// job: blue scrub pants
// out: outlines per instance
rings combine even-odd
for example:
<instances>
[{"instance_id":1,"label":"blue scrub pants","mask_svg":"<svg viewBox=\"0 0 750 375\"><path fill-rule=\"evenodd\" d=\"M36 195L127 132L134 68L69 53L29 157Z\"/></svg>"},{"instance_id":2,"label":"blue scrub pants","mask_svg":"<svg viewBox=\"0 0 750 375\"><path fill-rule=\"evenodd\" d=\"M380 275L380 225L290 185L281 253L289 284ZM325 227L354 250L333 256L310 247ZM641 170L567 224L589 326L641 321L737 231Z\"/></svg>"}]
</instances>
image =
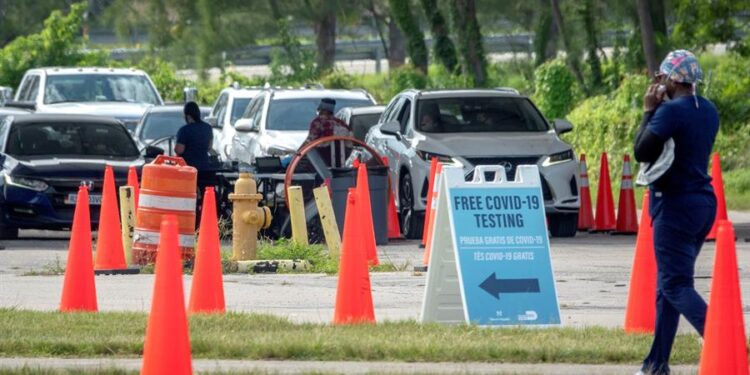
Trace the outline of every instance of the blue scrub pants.
<instances>
[{"instance_id":1,"label":"blue scrub pants","mask_svg":"<svg viewBox=\"0 0 750 375\"><path fill-rule=\"evenodd\" d=\"M696 193L672 195L651 191L650 198L655 251L658 273L657 277L656 322L654 340L649 353L643 364L642 371L647 374L662 375L670 372L668 363L674 339L677 331L680 314L684 315L702 337L703 336L707 307L706 303L694 288L694 270L697 257L714 220L716 211L716 200L712 193Z\"/></svg>"}]
</instances>

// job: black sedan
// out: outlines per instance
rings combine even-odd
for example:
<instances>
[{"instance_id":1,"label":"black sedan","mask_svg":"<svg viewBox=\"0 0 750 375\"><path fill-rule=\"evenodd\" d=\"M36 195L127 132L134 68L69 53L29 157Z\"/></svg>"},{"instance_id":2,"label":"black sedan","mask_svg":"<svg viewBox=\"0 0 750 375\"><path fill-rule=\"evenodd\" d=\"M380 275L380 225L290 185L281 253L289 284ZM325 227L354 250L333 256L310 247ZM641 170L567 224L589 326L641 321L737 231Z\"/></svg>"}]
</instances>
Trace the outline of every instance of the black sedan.
<instances>
[{"instance_id":1,"label":"black sedan","mask_svg":"<svg viewBox=\"0 0 750 375\"><path fill-rule=\"evenodd\" d=\"M113 166L117 186L125 184L129 166L135 166L140 170L144 163L144 159L130 134L120 122L111 118L81 115L39 114L8 116L0 124L0 158L3 176L0 180L2 191L0 198L0 238L17 238L19 229L67 229L71 227L78 189L82 183L90 186L91 221L94 226L98 224L105 165ZM150 148L150 153L155 154L158 150Z\"/></svg>"}]
</instances>

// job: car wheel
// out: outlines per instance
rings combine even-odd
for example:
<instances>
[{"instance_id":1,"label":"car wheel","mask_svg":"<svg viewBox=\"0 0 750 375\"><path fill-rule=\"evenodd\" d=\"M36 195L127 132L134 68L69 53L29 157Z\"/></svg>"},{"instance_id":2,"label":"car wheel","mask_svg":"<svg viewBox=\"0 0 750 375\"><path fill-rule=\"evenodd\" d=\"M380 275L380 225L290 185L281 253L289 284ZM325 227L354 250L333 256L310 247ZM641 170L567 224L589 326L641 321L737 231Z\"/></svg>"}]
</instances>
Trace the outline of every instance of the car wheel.
<instances>
[{"instance_id":1,"label":"car wheel","mask_svg":"<svg viewBox=\"0 0 750 375\"><path fill-rule=\"evenodd\" d=\"M422 235L422 224L424 220L423 213L416 212L414 208L414 191L411 175L407 172L401 176L399 187L399 201L401 225L402 232L407 239L419 239Z\"/></svg>"},{"instance_id":2,"label":"car wheel","mask_svg":"<svg viewBox=\"0 0 750 375\"><path fill-rule=\"evenodd\" d=\"M578 213L567 213L565 214L553 214L548 216L548 225L550 233L552 237L574 237L577 231Z\"/></svg>"}]
</instances>

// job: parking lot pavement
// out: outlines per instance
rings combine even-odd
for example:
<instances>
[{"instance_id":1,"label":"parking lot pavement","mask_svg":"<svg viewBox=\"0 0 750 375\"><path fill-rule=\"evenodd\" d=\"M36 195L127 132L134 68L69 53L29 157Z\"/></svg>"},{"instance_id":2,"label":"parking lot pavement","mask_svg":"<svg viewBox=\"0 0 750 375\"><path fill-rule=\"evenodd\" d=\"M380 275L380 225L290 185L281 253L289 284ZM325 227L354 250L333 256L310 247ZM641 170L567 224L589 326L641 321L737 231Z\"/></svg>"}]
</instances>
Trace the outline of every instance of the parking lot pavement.
<instances>
[{"instance_id":1,"label":"parking lot pavement","mask_svg":"<svg viewBox=\"0 0 750 375\"><path fill-rule=\"evenodd\" d=\"M551 253L564 325L582 326L595 325L621 327L624 316L635 236L616 236L583 233L574 238L551 240ZM280 274L248 275L232 274L225 276L225 291L228 310L274 314L302 322L328 322L332 319L337 277L317 274ZM64 235L39 232L24 232L28 239L4 242L6 250L0 250L0 307L11 307L41 310L54 310L58 307L63 276L22 276L31 269L41 270L45 267L55 267L55 261L65 262L67 242ZM410 266L408 271L371 274L376 316L378 320L418 319L423 298L425 275L412 272ZM102 311L128 310L133 311L149 311L154 275L98 276L96 280L99 306ZM737 246L744 303L750 302L750 242L745 242L744 238L750 237L750 214L733 214L739 239ZM381 262L389 261L397 265L421 263L422 253L417 241L401 241L377 248ZM696 287L703 296L708 296L714 251L714 243L707 243L700 256L697 267ZM185 276L185 291L189 291L191 276ZM681 330L690 332L689 324L681 324Z\"/></svg>"}]
</instances>

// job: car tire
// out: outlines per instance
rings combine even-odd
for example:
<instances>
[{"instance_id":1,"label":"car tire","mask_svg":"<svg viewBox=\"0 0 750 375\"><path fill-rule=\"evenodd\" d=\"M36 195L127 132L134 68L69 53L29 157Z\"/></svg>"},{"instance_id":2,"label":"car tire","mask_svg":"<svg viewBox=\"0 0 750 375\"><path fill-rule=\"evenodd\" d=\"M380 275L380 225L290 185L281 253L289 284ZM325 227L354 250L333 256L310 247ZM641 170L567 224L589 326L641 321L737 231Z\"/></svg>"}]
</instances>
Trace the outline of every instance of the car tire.
<instances>
[{"instance_id":1,"label":"car tire","mask_svg":"<svg viewBox=\"0 0 750 375\"><path fill-rule=\"evenodd\" d=\"M548 216L548 225L550 233L552 237L574 237L577 231L578 217L578 213L567 213L563 214L553 214Z\"/></svg>"},{"instance_id":2,"label":"car tire","mask_svg":"<svg viewBox=\"0 0 750 375\"><path fill-rule=\"evenodd\" d=\"M424 213L417 212L414 208L414 194L412 178L408 172L402 174L399 183L399 211L400 223L402 232L407 239L421 239L422 235L424 218Z\"/></svg>"}]
</instances>

